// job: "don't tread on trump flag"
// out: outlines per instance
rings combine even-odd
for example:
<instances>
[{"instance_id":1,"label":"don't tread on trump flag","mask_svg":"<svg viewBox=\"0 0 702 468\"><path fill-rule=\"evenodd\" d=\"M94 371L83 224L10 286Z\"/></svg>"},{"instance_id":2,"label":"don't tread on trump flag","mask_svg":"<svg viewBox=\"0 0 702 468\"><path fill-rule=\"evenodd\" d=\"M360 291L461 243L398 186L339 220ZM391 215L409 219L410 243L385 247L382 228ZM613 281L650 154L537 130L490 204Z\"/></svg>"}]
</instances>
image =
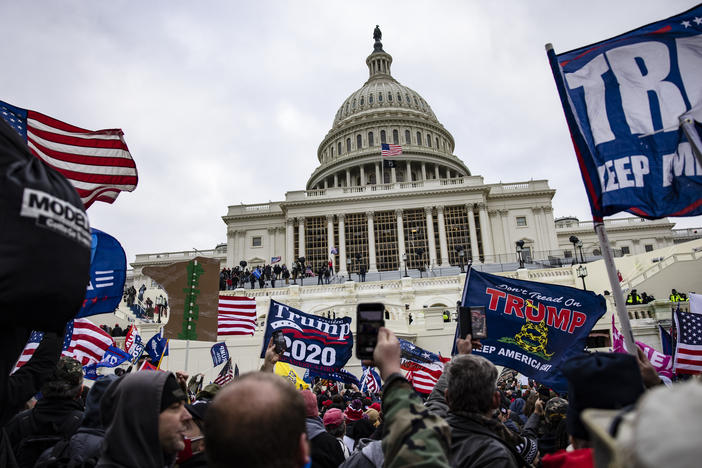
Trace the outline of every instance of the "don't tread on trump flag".
<instances>
[{"instance_id":1,"label":"don't tread on trump flag","mask_svg":"<svg viewBox=\"0 0 702 468\"><path fill-rule=\"evenodd\" d=\"M593 216L597 219L623 211L651 219L669 216L694 216L702 214L702 143L702 11L701 5L673 17L653 23L609 39L558 55L547 45L549 59L569 127Z\"/></svg>"},{"instance_id":2,"label":"don't tread on trump flag","mask_svg":"<svg viewBox=\"0 0 702 468\"><path fill-rule=\"evenodd\" d=\"M484 307L487 327L487 338L481 340L482 348L473 352L488 359L495 364L511 368L559 392L567 391L567 383L559 368L562 363L584 351L586 338L594 325L606 311L605 299L600 295L571 287L507 278L470 269L467 276L461 302L464 307Z\"/></svg>"}]
</instances>

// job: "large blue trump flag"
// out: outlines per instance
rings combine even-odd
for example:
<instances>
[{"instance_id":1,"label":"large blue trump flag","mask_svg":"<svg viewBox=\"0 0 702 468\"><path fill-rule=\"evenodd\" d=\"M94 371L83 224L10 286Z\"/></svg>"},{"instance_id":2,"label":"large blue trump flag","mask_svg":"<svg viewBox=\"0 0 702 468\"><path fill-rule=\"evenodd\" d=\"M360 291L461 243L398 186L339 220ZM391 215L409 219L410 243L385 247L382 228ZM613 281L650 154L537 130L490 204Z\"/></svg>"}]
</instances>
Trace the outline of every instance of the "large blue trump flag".
<instances>
[{"instance_id":1,"label":"large blue trump flag","mask_svg":"<svg viewBox=\"0 0 702 468\"><path fill-rule=\"evenodd\" d=\"M91 250L90 280L82 307L76 317L79 318L94 315L113 312L118 306L122 298L126 274L126 255L120 243L113 237L95 228L91 228L92 243Z\"/></svg>"},{"instance_id":2,"label":"large blue trump flag","mask_svg":"<svg viewBox=\"0 0 702 468\"><path fill-rule=\"evenodd\" d=\"M474 353L485 357L495 364L513 369L560 392L567 391L567 383L558 369L561 364L571 357L583 353L586 338L592 328L606 310L605 299L600 295L570 287L507 278L473 270L469 270L465 284L461 304L467 307L484 307L487 321L487 339L481 340L482 349Z\"/></svg>"},{"instance_id":3,"label":"large blue trump flag","mask_svg":"<svg viewBox=\"0 0 702 468\"><path fill-rule=\"evenodd\" d=\"M623 210L648 219L668 216L693 216L702 214L702 166L698 155L702 121L702 5L686 12L592 45L557 55L550 49L548 55L566 116L593 215L597 219ZM680 121L687 121L685 132Z\"/></svg>"},{"instance_id":4,"label":"large blue trump flag","mask_svg":"<svg viewBox=\"0 0 702 468\"><path fill-rule=\"evenodd\" d=\"M330 319L320 316L308 314L271 299L261 353L263 359L269 341L274 331L282 330L286 343L286 350L280 360L297 366L324 373L337 372L345 365L352 355L353 343L353 336L351 332L351 318L347 317L336 319Z\"/></svg>"}]
</instances>

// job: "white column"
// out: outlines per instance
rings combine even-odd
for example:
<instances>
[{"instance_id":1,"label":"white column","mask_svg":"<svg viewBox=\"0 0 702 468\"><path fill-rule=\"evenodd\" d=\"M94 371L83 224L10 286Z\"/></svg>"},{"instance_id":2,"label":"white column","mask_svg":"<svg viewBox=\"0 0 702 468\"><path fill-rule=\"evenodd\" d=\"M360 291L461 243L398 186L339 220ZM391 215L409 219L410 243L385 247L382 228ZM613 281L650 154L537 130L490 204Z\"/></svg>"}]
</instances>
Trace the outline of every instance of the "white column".
<instances>
[{"instance_id":1,"label":"white column","mask_svg":"<svg viewBox=\"0 0 702 468\"><path fill-rule=\"evenodd\" d=\"M557 237L554 220L552 214L552 208L549 206L543 208L544 218L544 222L547 228L548 236L547 242L549 246L549 250L558 248Z\"/></svg>"},{"instance_id":2,"label":"white column","mask_svg":"<svg viewBox=\"0 0 702 468\"><path fill-rule=\"evenodd\" d=\"M268 238L267 242L266 251L268 252L268 256L265 260L265 263L270 263L271 257L275 256L276 235L277 227L269 227L267 230L268 234Z\"/></svg>"},{"instance_id":3,"label":"white column","mask_svg":"<svg viewBox=\"0 0 702 468\"><path fill-rule=\"evenodd\" d=\"M338 187L338 174L335 173L333 177L334 183L334 187Z\"/></svg>"},{"instance_id":4,"label":"white column","mask_svg":"<svg viewBox=\"0 0 702 468\"><path fill-rule=\"evenodd\" d=\"M428 237L427 242L429 247L429 251L430 267L434 267L437 263L436 260L437 260L434 228L433 225L433 207L427 206L425 209L427 232Z\"/></svg>"},{"instance_id":5,"label":"white column","mask_svg":"<svg viewBox=\"0 0 702 468\"><path fill-rule=\"evenodd\" d=\"M408 160L406 163L406 174L405 181L407 182L411 182L412 180L411 166L411 162Z\"/></svg>"},{"instance_id":6,"label":"white column","mask_svg":"<svg viewBox=\"0 0 702 468\"><path fill-rule=\"evenodd\" d=\"M285 257L285 246L286 238L285 240L286 232L286 228L282 226L277 226L277 232L275 250L275 256L281 256L281 261L284 261Z\"/></svg>"},{"instance_id":7,"label":"white column","mask_svg":"<svg viewBox=\"0 0 702 468\"><path fill-rule=\"evenodd\" d=\"M439 167L436 163L434 166L435 172L435 178L438 179L439 179L440 174L439 173Z\"/></svg>"},{"instance_id":8,"label":"white column","mask_svg":"<svg viewBox=\"0 0 702 468\"><path fill-rule=\"evenodd\" d=\"M468 219L469 226L469 230L471 249L471 259L474 264L478 264L482 262L480 262L479 250L479 246L477 237L477 233L474 216L473 205L469 203L466 207Z\"/></svg>"},{"instance_id":9,"label":"white column","mask_svg":"<svg viewBox=\"0 0 702 468\"><path fill-rule=\"evenodd\" d=\"M404 234L403 213L402 209L396 209L395 214L396 214L397 226L398 252L399 257L398 259L398 263L400 267L400 271L404 269L405 264L403 260L403 255L406 254Z\"/></svg>"},{"instance_id":10,"label":"white column","mask_svg":"<svg viewBox=\"0 0 702 468\"><path fill-rule=\"evenodd\" d=\"M332 261L335 273L338 269L335 263L335 256L331 254L331 248L335 247L334 242L334 216L335 215L331 214L326 215L327 225L327 252L328 258Z\"/></svg>"},{"instance_id":11,"label":"white column","mask_svg":"<svg viewBox=\"0 0 702 468\"><path fill-rule=\"evenodd\" d=\"M422 161L421 166L422 181L425 181L426 179L426 163Z\"/></svg>"},{"instance_id":12,"label":"white column","mask_svg":"<svg viewBox=\"0 0 702 468\"><path fill-rule=\"evenodd\" d=\"M487 205L483 203L478 204L479 210L479 217L481 229L481 235L484 254L486 257L486 263L488 263L492 255L494 255L494 251L492 241L492 231L489 217L487 211Z\"/></svg>"},{"instance_id":13,"label":"white column","mask_svg":"<svg viewBox=\"0 0 702 468\"><path fill-rule=\"evenodd\" d=\"M346 252L345 229L345 214L342 213L337 215L338 220L339 242L339 261L340 265L338 267L339 270L338 275L348 276L347 268L346 263Z\"/></svg>"},{"instance_id":14,"label":"white column","mask_svg":"<svg viewBox=\"0 0 702 468\"><path fill-rule=\"evenodd\" d=\"M395 183L397 182L396 175L396 169L397 168L393 167L391 169L391 178L390 182L394 184Z\"/></svg>"},{"instance_id":15,"label":"white column","mask_svg":"<svg viewBox=\"0 0 702 468\"><path fill-rule=\"evenodd\" d=\"M375 244L374 225L374 211L366 211L367 221L368 236L369 256L369 263L368 272L374 273L378 271L377 269L376 256Z\"/></svg>"},{"instance_id":16,"label":"white column","mask_svg":"<svg viewBox=\"0 0 702 468\"><path fill-rule=\"evenodd\" d=\"M366 185L365 172L364 167L362 164L360 167L360 184L361 186L365 186Z\"/></svg>"},{"instance_id":17,"label":"white column","mask_svg":"<svg viewBox=\"0 0 702 468\"><path fill-rule=\"evenodd\" d=\"M504 243L505 253L511 254L513 249L511 243L511 238L509 229L508 210L499 210L499 214L501 219L502 227L503 239Z\"/></svg>"},{"instance_id":18,"label":"white column","mask_svg":"<svg viewBox=\"0 0 702 468\"><path fill-rule=\"evenodd\" d=\"M542 217L541 215L543 208L539 206L532 208L532 215L534 220L533 222L536 234L536 238L534 244L534 250L539 251L543 250L547 250L545 239L546 237L543 228Z\"/></svg>"},{"instance_id":19,"label":"white column","mask_svg":"<svg viewBox=\"0 0 702 468\"><path fill-rule=\"evenodd\" d=\"M324 188L327 189L328 187L328 180L326 177L324 180Z\"/></svg>"},{"instance_id":20,"label":"white column","mask_svg":"<svg viewBox=\"0 0 702 468\"><path fill-rule=\"evenodd\" d=\"M440 267L446 267L450 265L449 263L447 247L447 242L445 225L444 216L444 206L437 206L437 222L439 230L439 240L441 252L441 262Z\"/></svg>"},{"instance_id":21,"label":"white column","mask_svg":"<svg viewBox=\"0 0 702 468\"><path fill-rule=\"evenodd\" d=\"M351 177L350 170L348 169L346 169L346 185L347 187L351 187Z\"/></svg>"},{"instance_id":22,"label":"white column","mask_svg":"<svg viewBox=\"0 0 702 468\"><path fill-rule=\"evenodd\" d=\"M305 217L297 217L298 225L298 257L305 257Z\"/></svg>"},{"instance_id":23,"label":"white column","mask_svg":"<svg viewBox=\"0 0 702 468\"><path fill-rule=\"evenodd\" d=\"M379 162L374 164L375 168L376 180L376 184L383 184L384 182L381 178L381 170Z\"/></svg>"},{"instance_id":24,"label":"white column","mask_svg":"<svg viewBox=\"0 0 702 468\"><path fill-rule=\"evenodd\" d=\"M227 229L227 259L226 264L228 268L232 268L235 264L236 258L236 248L235 244L238 231L234 229Z\"/></svg>"},{"instance_id":25,"label":"white column","mask_svg":"<svg viewBox=\"0 0 702 468\"><path fill-rule=\"evenodd\" d=\"M286 218L286 238L285 259L285 263L288 268L292 268L293 263L294 259L294 218Z\"/></svg>"}]
</instances>

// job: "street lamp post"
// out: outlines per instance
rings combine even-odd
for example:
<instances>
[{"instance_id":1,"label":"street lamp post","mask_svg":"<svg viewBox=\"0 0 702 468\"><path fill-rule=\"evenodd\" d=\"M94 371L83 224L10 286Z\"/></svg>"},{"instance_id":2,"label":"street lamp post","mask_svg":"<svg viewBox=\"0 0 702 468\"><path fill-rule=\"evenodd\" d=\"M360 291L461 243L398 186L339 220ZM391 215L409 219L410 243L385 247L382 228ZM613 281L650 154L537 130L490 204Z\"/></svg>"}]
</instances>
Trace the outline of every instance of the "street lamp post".
<instances>
[{"instance_id":1,"label":"street lamp post","mask_svg":"<svg viewBox=\"0 0 702 468\"><path fill-rule=\"evenodd\" d=\"M583 243L580 239L576 244L580 252L580 261L581 263L585 263L584 261L583 248L582 250L583 244Z\"/></svg>"},{"instance_id":2,"label":"street lamp post","mask_svg":"<svg viewBox=\"0 0 702 468\"><path fill-rule=\"evenodd\" d=\"M586 290L585 278L588 274L586 266L582 264L578 266L577 271L577 276L581 278L583 285L583 290Z\"/></svg>"},{"instance_id":3,"label":"street lamp post","mask_svg":"<svg viewBox=\"0 0 702 468\"><path fill-rule=\"evenodd\" d=\"M524 241L522 240L518 240L520 241L516 241L516 250L519 263L519 268L522 269L524 268L524 262L522 254L523 249L524 245Z\"/></svg>"},{"instance_id":4,"label":"street lamp post","mask_svg":"<svg viewBox=\"0 0 702 468\"><path fill-rule=\"evenodd\" d=\"M579 238L574 235L569 236L569 241L573 244L574 252L574 259L572 264L575 264L578 260L578 256L576 247L577 247L578 242L580 242Z\"/></svg>"}]
</instances>

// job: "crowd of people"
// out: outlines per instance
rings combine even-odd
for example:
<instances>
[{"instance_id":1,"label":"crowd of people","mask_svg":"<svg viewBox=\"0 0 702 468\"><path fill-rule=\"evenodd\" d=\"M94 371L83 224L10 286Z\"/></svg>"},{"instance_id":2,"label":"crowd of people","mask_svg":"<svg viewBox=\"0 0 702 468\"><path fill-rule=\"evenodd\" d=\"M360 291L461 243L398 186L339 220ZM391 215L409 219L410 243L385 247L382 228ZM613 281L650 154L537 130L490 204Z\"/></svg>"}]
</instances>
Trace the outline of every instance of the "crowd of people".
<instances>
[{"instance_id":1,"label":"crowd of people","mask_svg":"<svg viewBox=\"0 0 702 468\"><path fill-rule=\"evenodd\" d=\"M308 467L370 467L429 466L444 467L593 466L592 433L582 412L589 408L611 409L620 417L635 416L627 433L638 431L637 421L674 397L671 392L685 392L688 406L699 408L702 403L702 385L697 381L676 385L676 389L648 390L663 384L642 352L638 356L604 353L583 355L567 362L562 369L569 382L568 393L560 395L530 380L526 386L508 373L499 376L495 365L471 351L481 343L469 339L457 340L458 353L449 363L425 402L402 375L400 343L392 331L381 328L372 363L378 367L384 386L376 393L361 392L356 386L317 379L311 390L300 391L272 371L280 356L270 342L261 370L238 376L222 387L214 383L201 388L203 382L182 372L130 371L102 377L87 391L80 362L68 357L58 357L61 338L48 332L28 363L10 377L1 413L0 465L10 467L88 466L109 467ZM668 453L672 460L699 460L701 449L694 436L701 427L699 413L674 413L690 436L673 444L663 436L643 447L632 444L631 466L645 466L650 454ZM671 461L670 467L686 465Z\"/></svg>"},{"instance_id":2,"label":"crowd of people","mask_svg":"<svg viewBox=\"0 0 702 468\"><path fill-rule=\"evenodd\" d=\"M329 284L336 277L332 261L322 262L315 267L299 260L294 262L292 267L288 268L286 264L268 264L253 266L249 266L247 262L241 261L239 265L232 268L224 268L220 271L219 280L219 287L220 291L233 290L238 288L253 289L257 288L262 289L268 287L275 288L278 281L278 286L284 285L297 284L299 279L301 285L305 278L317 276L317 284Z\"/></svg>"}]
</instances>

